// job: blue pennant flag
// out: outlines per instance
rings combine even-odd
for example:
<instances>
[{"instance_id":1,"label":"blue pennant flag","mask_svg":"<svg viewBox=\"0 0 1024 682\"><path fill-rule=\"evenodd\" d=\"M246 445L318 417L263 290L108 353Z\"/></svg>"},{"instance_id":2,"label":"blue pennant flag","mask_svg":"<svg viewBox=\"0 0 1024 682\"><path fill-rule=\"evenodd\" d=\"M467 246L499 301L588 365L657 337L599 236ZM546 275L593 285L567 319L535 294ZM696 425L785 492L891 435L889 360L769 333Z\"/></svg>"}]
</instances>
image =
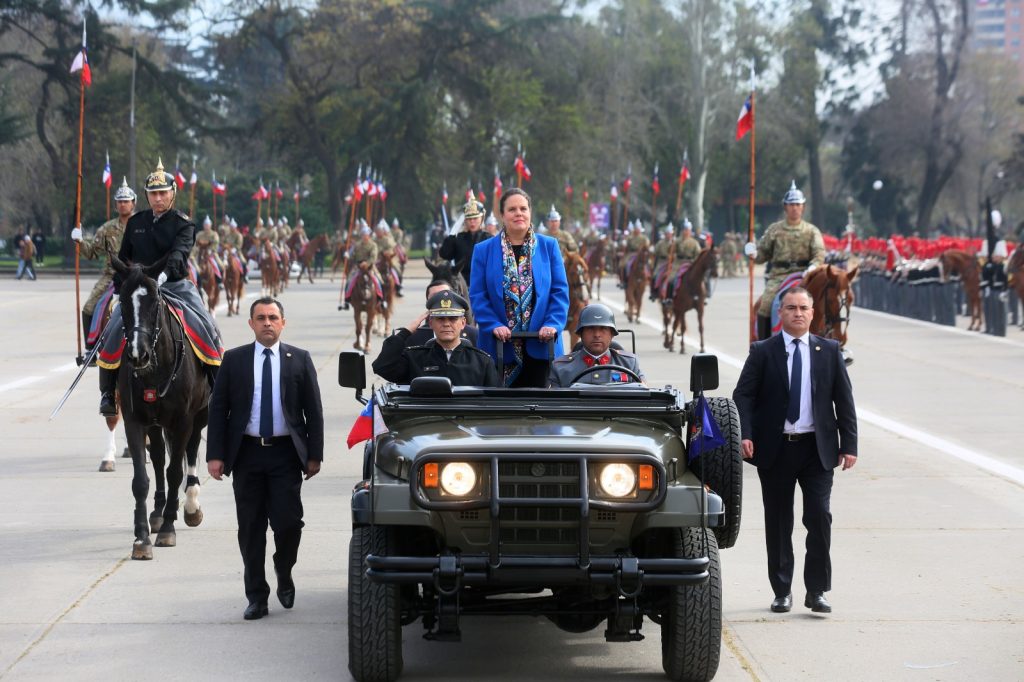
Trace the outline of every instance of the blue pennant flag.
<instances>
[{"instance_id":1,"label":"blue pennant flag","mask_svg":"<svg viewBox=\"0 0 1024 682\"><path fill-rule=\"evenodd\" d=\"M694 418L690 431L690 437L688 447L688 462L691 463L702 454L713 450L726 444L726 440L712 414L705 398L702 394L697 397L694 412Z\"/></svg>"}]
</instances>

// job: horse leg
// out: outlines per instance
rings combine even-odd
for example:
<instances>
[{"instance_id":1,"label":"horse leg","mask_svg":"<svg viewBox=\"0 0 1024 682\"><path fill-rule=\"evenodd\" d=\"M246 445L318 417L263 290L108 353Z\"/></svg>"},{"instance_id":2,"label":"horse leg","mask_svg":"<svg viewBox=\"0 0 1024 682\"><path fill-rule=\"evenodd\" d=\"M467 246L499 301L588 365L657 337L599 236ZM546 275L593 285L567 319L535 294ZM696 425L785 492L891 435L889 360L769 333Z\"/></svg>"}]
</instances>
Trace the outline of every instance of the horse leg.
<instances>
[{"instance_id":1,"label":"horse leg","mask_svg":"<svg viewBox=\"0 0 1024 682\"><path fill-rule=\"evenodd\" d=\"M132 484L132 491L135 499L134 522L134 538L131 556L133 560L151 560L153 556L146 513L146 504L149 487L149 480L146 469L145 442L145 431L141 425L131 424L126 420L125 429L128 446L132 454L133 473Z\"/></svg>"},{"instance_id":2,"label":"horse leg","mask_svg":"<svg viewBox=\"0 0 1024 682\"><path fill-rule=\"evenodd\" d=\"M683 310L676 313L676 324L679 329L680 345L680 354L685 354L685 335L686 331L685 310Z\"/></svg>"},{"instance_id":3,"label":"horse leg","mask_svg":"<svg viewBox=\"0 0 1024 682\"><path fill-rule=\"evenodd\" d=\"M203 513L199 503L200 483L197 473L198 452L202 429L206 425L208 416L207 410L203 409L193 420L192 433L186 446L186 454L187 471L184 510L184 520L187 526L192 527L199 526L203 519Z\"/></svg>"},{"instance_id":4,"label":"horse leg","mask_svg":"<svg viewBox=\"0 0 1024 682\"><path fill-rule=\"evenodd\" d=\"M164 508L162 525L154 543L156 547L176 547L176 532L174 528L174 522L177 518L179 502L179 490L182 482L186 443L191 440L192 434L185 424L177 423L168 429L166 483L167 481L167 500Z\"/></svg>"},{"instance_id":5,"label":"horse leg","mask_svg":"<svg viewBox=\"0 0 1024 682\"><path fill-rule=\"evenodd\" d=\"M111 472L115 471L116 435L116 429L119 419L117 416L104 418L108 429L108 446L99 466L99 472Z\"/></svg>"},{"instance_id":6,"label":"horse leg","mask_svg":"<svg viewBox=\"0 0 1024 682\"><path fill-rule=\"evenodd\" d=\"M704 335L703 314L704 308L702 303L696 307L698 321L700 340L700 352L705 353Z\"/></svg>"},{"instance_id":7,"label":"horse leg","mask_svg":"<svg viewBox=\"0 0 1024 682\"><path fill-rule=\"evenodd\" d=\"M166 495L164 466L166 459L166 447L161 427L156 426L148 429L150 457L153 463L156 486L154 496L154 505L150 517L151 532L157 533L161 531L166 507Z\"/></svg>"}]
</instances>

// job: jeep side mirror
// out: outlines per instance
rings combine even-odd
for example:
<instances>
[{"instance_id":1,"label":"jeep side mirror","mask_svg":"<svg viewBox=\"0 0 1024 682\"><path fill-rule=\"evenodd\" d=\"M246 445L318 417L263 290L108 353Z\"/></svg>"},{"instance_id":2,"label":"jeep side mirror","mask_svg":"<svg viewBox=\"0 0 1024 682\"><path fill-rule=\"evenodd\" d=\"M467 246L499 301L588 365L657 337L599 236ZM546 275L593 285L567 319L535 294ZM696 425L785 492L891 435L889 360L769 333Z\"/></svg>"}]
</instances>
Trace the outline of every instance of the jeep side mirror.
<instances>
[{"instance_id":1,"label":"jeep side mirror","mask_svg":"<svg viewBox=\"0 0 1024 682\"><path fill-rule=\"evenodd\" d=\"M356 399L363 403L361 392L366 386L365 354L360 351L342 351L339 355L338 382L341 387L356 389Z\"/></svg>"},{"instance_id":2,"label":"jeep side mirror","mask_svg":"<svg viewBox=\"0 0 1024 682\"><path fill-rule=\"evenodd\" d=\"M692 356L690 372L690 389L691 393L717 389L719 385L719 372L717 356L705 353L699 353Z\"/></svg>"}]
</instances>

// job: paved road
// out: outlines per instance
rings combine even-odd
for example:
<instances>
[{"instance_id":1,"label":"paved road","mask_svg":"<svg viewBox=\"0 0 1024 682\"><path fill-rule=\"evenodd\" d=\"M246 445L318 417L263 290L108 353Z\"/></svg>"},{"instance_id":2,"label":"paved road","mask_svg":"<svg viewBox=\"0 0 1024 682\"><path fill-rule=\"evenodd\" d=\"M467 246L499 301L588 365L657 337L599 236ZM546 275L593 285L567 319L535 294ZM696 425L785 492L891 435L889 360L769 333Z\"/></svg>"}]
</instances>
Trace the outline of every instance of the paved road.
<instances>
[{"instance_id":1,"label":"paved road","mask_svg":"<svg viewBox=\"0 0 1024 682\"><path fill-rule=\"evenodd\" d=\"M327 459L323 473L304 486L307 527L296 575L297 607L287 612L272 602L270 617L255 623L242 622L243 596L230 486L203 478L204 525L179 531L177 548L156 550L153 562L130 562L132 503L127 460L111 475L95 472L107 437L98 417L94 370L54 422L45 420L73 375L74 309L69 280L47 279L35 283L0 281L0 314L6 322L7 351L0 360L3 441L0 484L0 679L131 680L170 673L191 680L347 678L345 610L349 491L359 475L360 457L344 447L344 437L360 407L335 382L337 352L352 345L352 319L336 311L337 284L292 287L285 295L288 341L310 349L319 368L327 421ZM1019 419L1024 399L1024 334L1012 328L1004 341L855 310L851 334L856 363L851 370L861 418L861 461L853 471L836 474L833 615L819 618L800 608L780 617L766 609L772 597L764 569L763 527L756 475L748 466L743 531L737 546L723 553L726 622L720 680L1018 680L1024 678L1024 466ZM640 644L606 644L599 630L582 635L563 634L544 619L468 620L462 644L426 643L415 625L405 629L406 680L661 679L659 629L648 623ZM732 391L745 351L745 280L723 280L708 311L706 343L720 357L724 395ZM654 328L638 323L638 350L650 382L687 385L688 358L666 353ZM244 319L219 319L229 346L251 340ZM414 316L424 281L411 281L397 314L402 322ZM615 306L623 298L607 279L604 297Z\"/></svg>"}]
</instances>

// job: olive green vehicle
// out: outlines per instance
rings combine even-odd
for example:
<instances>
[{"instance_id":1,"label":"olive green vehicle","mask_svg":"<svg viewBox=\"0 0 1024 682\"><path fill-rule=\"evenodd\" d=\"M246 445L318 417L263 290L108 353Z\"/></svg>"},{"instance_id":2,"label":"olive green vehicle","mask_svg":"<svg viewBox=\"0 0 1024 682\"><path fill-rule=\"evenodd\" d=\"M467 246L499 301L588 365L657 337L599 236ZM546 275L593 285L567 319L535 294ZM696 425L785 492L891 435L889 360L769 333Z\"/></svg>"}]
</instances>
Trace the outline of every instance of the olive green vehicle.
<instances>
[{"instance_id":1,"label":"olive green vehicle","mask_svg":"<svg viewBox=\"0 0 1024 682\"><path fill-rule=\"evenodd\" d=\"M722 587L719 549L735 544L740 526L742 470L738 413L731 400L713 397L707 400L727 443L690 461L687 434L693 432L693 405L675 388L653 389L640 384L584 385L555 389L453 388L445 377L416 378L409 386L386 384L372 391L374 436L367 444L363 479L353 491L348 600L349 669L358 682L397 680L402 671L402 627L422 620L426 639L458 641L463 617L522 615L547 617L563 630L579 633L604 625L607 642L640 641L645 618L660 626L664 672L672 680L709 680L717 672L721 645ZM345 352L340 361L339 384L360 390L367 383L363 354ZM716 388L718 371L715 356L698 355L691 364L691 387Z\"/></svg>"}]
</instances>

